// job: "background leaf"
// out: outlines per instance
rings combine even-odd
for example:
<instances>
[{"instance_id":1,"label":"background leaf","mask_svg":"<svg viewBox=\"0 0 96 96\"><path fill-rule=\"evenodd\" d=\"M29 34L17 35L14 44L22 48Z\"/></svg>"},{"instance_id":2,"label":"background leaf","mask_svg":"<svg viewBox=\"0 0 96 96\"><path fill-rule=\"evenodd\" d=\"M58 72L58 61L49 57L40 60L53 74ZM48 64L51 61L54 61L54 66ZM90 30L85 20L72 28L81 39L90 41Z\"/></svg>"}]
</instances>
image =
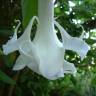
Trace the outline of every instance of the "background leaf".
<instances>
[{"instance_id":1,"label":"background leaf","mask_svg":"<svg viewBox=\"0 0 96 96\"><path fill-rule=\"evenodd\" d=\"M22 7L22 11L23 21L23 27L26 28L24 27L28 24L29 20L33 17L31 16L37 15L37 7L38 3L36 2L39 0L21 0Z\"/></svg>"},{"instance_id":2,"label":"background leaf","mask_svg":"<svg viewBox=\"0 0 96 96\"><path fill-rule=\"evenodd\" d=\"M15 84L15 81L12 79L10 77L0 70L0 81L3 81L4 83L11 84Z\"/></svg>"}]
</instances>

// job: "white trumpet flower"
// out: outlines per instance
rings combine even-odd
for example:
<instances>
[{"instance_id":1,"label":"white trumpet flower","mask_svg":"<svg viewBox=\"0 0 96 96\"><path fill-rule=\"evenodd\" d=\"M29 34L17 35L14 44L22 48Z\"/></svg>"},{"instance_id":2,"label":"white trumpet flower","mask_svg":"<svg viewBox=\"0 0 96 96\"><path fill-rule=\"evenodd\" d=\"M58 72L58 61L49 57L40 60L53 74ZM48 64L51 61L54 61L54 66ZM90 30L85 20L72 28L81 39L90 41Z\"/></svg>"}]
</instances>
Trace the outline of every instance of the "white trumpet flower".
<instances>
[{"instance_id":1,"label":"white trumpet flower","mask_svg":"<svg viewBox=\"0 0 96 96\"><path fill-rule=\"evenodd\" d=\"M7 54L8 54L16 50L19 50L20 54L20 55L17 59L15 66L12 68L15 70L19 70L27 66L35 72L43 76L48 79L53 80L57 79L60 77L64 77L65 72L66 73L70 73L74 75L76 74L76 69L74 65L74 64L67 62L64 58L65 51L66 49L76 51L81 57L83 59L87 53L90 48L84 41L76 37L72 37L64 30L60 24L55 21L54 20L54 5L52 0L38 0L38 19L36 16L31 19L29 23L22 36L17 39L17 32L15 32L13 38L10 40L9 40L7 44L3 46L4 53ZM36 34L32 42L30 36L30 35L33 22L35 19L40 22L38 25ZM63 42L60 42L57 36L55 31L54 24L57 26L61 33L62 39Z\"/></svg>"}]
</instances>

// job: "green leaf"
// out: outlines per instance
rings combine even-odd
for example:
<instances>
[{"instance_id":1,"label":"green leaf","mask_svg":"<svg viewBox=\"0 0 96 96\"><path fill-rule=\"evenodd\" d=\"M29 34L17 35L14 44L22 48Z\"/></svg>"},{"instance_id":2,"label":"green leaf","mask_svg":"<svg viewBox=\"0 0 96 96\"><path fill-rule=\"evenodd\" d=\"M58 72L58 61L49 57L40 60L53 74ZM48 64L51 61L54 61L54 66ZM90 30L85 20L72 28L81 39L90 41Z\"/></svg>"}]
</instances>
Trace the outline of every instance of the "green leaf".
<instances>
[{"instance_id":1,"label":"green leaf","mask_svg":"<svg viewBox=\"0 0 96 96\"><path fill-rule=\"evenodd\" d=\"M0 81L3 81L4 83L11 84L16 84L16 82L3 72L0 70Z\"/></svg>"},{"instance_id":2,"label":"green leaf","mask_svg":"<svg viewBox=\"0 0 96 96\"><path fill-rule=\"evenodd\" d=\"M36 16L37 15L38 3L37 1L39 0L21 0L22 2L21 1L22 6L22 10L23 22L23 27L25 28L29 21L32 17L32 16Z\"/></svg>"}]
</instances>

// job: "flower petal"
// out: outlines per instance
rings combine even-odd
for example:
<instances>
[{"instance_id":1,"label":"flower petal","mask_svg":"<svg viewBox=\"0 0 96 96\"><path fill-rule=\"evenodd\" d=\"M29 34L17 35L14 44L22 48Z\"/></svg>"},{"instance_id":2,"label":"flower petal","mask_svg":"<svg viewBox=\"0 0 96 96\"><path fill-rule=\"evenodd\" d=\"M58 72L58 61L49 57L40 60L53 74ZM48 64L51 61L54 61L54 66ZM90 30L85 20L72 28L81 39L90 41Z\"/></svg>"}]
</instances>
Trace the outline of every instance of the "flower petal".
<instances>
[{"instance_id":1,"label":"flower petal","mask_svg":"<svg viewBox=\"0 0 96 96\"><path fill-rule=\"evenodd\" d=\"M17 50L17 46L15 44L15 47L13 43L17 41L17 33L18 29L21 24L22 23L18 20L15 21L18 22L19 22L16 28L15 27L15 31L13 37L9 40L8 41L4 46L3 44L3 51L5 55L6 53L6 55L16 50Z\"/></svg>"},{"instance_id":2,"label":"flower petal","mask_svg":"<svg viewBox=\"0 0 96 96\"><path fill-rule=\"evenodd\" d=\"M27 41L23 42L19 47L20 51L21 52L26 56L30 58L32 58L38 62L39 63L38 59L39 61L39 57L37 53L36 48L33 42L29 41Z\"/></svg>"},{"instance_id":3,"label":"flower petal","mask_svg":"<svg viewBox=\"0 0 96 96\"><path fill-rule=\"evenodd\" d=\"M20 70L27 66L28 67L34 71L35 72L39 74L40 74L38 66L37 61L34 60L34 58L29 58L29 55L26 55L24 52L23 54L21 50L20 53L21 54L17 59L15 65L14 64L13 70Z\"/></svg>"},{"instance_id":4,"label":"flower petal","mask_svg":"<svg viewBox=\"0 0 96 96\"><path fill-rule=\"evenodd\" d=\"M6 55L16 50L17 50L17 46L15 44L15 47L13 43L17 41L17 33L14 33L13 37L11 38L13 39L8 40L7 44L3 45L3 51L5 55L6 53Z\"/></svg>"},{"instance_id":5,"label":"flower petal","mask_svg":"<svg viewBox=\"0 0 96 96\"><path fill-rule=\"evenodd\" d=\"M74 75L72 76L76 76L77 71L74 65L74 64L68 62L64 60L63 67L62 67L60 71L59 69L59 72L54 75L47 75L47 77L46 78L51 80L55 80L61 77L63 77L65 76L63 75L67 73L68 75L68 73Z\"/></svg>"},{"instance_id":6,"label":"flower petal","mask_svg":"<svg viewBox=\"0 0 96 96\"><path fill-rule=\"evenodd\" d=\"M25 56L31 60L32 61L28 64L26 65L35 72L39 74L40 74L39 69L40 60L38 55L36 49L35 45L30 41L31 42L27 41L25 43L24 41L20 47L20 53L24 54Z\"/></svg>"},{"instance_id":7,"label":"flower petal","mask_svg":"<svg viewBox=\"0 0 96 96\"><path fill-rule=\"evenodd\" d=\"M43 57L42 56L40 60L41 60L39 67L39 69L42 75L46 78L52 80L54 80L60 77L61 77L65 76L62 74L64 73L63 70L61 70L63 66L63 61L64 57L63 59L64 55L63 51L60 52L59 53L59 49L57 52L54 48L54 50L51 50L49 53L48 51L46 55L48 56ZM50 52L53 51L55 52ZM62 54L60 53L62 52Z\"/></svg>"},{"instance_id":8,"label":"flower petal","mask_svg":"<svg viewBox=\"0 0 96 96\"><path fill-rule=\"evenodd\" d=\"M20 41L20 42L22 42L22 40L26 41L26 40L30 40L30 33L31 33L32 26L35 20L39 23L38 17L34 16L31 19L23 34L22 35L18 40L19 40L18 42ZM25 40L25 39L27 39Z\"/></svg>"},{"instance_id":9,"label":"flower petal","mask_svg":"<svg viewBox=\"0 0 96 96\"><path fill-rule=\"evenodd\" d=\"M26 66L35 72L39 74L41 74L39 70L39 64L37 64L37 62L33 59L32 58L31 63L30 63Z\"/></svg>"},{"instance_id":10,"label":"flower petal","mask_svg":"<svg viewBox=\"0 0 96 96\"><path fill-rule=\"evenodd\" d=\"M5 53L6 55L14 51L18 50L19 47L22 43L23 42L27 40L30 40L30 35L32 26L35 19L39 22L37 17L35 15L30 21L27 27L24 32L21 36L21 37L17 39L17 31L20 25L21 24L18 24L15 30L14 35L11 40L10 40L4 45L3 46L4 55ZM19 25L19 26L18 27L18 25Z\"/></svg>"},{"instance_id":11,"label":"flower petal","mask_svg":"<svg viewBox=\"0 0 96 96\"><path fill-rule=\"evenodd\" d=\"M13 70L20 70L24 68L25 66L31 62L31 60L29 60L26 56L22 55L20 55L17 59L15 65L13 66Z\"/></svg>"},{"instance_id":12,"label":"flower petal","mask_svg":"<svg viewBox=\"0 0 96 96\"><path fill-rule=\"evenodd\" d=\"M74 65L74 64L68 62L64 60L63 69L64 73L70 73L74 75L75 76L77 71Z\"/></svg>"},{"instance_id":13,"label":"flower petal","mask_svg":"<svg viewBox=\"0 0 96 96\"><path fill-rule=\"evenodd\" d=\"M85 43L82 39L75 37L71 37L64 29L59 23L55 21L55 25L57 26L60 31L62 37L64 49L72 50L77 52L81 57L82 60L86 55L88 51L90 48L87 43Z\"/></svg>"}]
</instances>

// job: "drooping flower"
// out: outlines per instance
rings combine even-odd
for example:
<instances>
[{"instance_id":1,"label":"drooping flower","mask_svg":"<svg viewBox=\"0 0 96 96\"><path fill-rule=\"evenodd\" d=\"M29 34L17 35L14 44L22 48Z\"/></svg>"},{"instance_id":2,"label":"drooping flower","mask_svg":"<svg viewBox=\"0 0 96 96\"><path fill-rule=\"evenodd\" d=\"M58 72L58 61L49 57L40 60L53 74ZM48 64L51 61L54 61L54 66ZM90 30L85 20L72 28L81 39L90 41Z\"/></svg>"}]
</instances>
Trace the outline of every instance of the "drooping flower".
<instances>
[{"instance_id":1,"label":"drooping flower","mask_svg":"<svg viewBox=\"0 0 96 96\"><path fill-rule=\"evenodd\" d=\"M65 60L64 59L64 54L66 49L72 50L77 52L81 57L83 59L87 53L90 48L89 47L84 41L76 37L71 37L58 22L54 21L54 5L52 0L38 0L38 13L39 23L38 25L36 34L32 42L30 36L30 35L33 22L36 18L37 22L38 20L36 16L31 19L29 23L22 36L17 39L17 35L15 31L13 38L10 40L9 40L7 44L3 46L4 52L6 54L8 54L16 50L19 50L20 54L13 69L15 70L19 70L27 66L35 72L43 76L48 79L53 80L54 80L60 77L64 77L65 72L66 73L70 73L74 75L76 74L76 69L74 65L75 64L70 63ZM60 42L55 32L54 23L56 27L57 26L60 31L62 37L62 41L64 42Z\"/></svg>"}]
</instances>

